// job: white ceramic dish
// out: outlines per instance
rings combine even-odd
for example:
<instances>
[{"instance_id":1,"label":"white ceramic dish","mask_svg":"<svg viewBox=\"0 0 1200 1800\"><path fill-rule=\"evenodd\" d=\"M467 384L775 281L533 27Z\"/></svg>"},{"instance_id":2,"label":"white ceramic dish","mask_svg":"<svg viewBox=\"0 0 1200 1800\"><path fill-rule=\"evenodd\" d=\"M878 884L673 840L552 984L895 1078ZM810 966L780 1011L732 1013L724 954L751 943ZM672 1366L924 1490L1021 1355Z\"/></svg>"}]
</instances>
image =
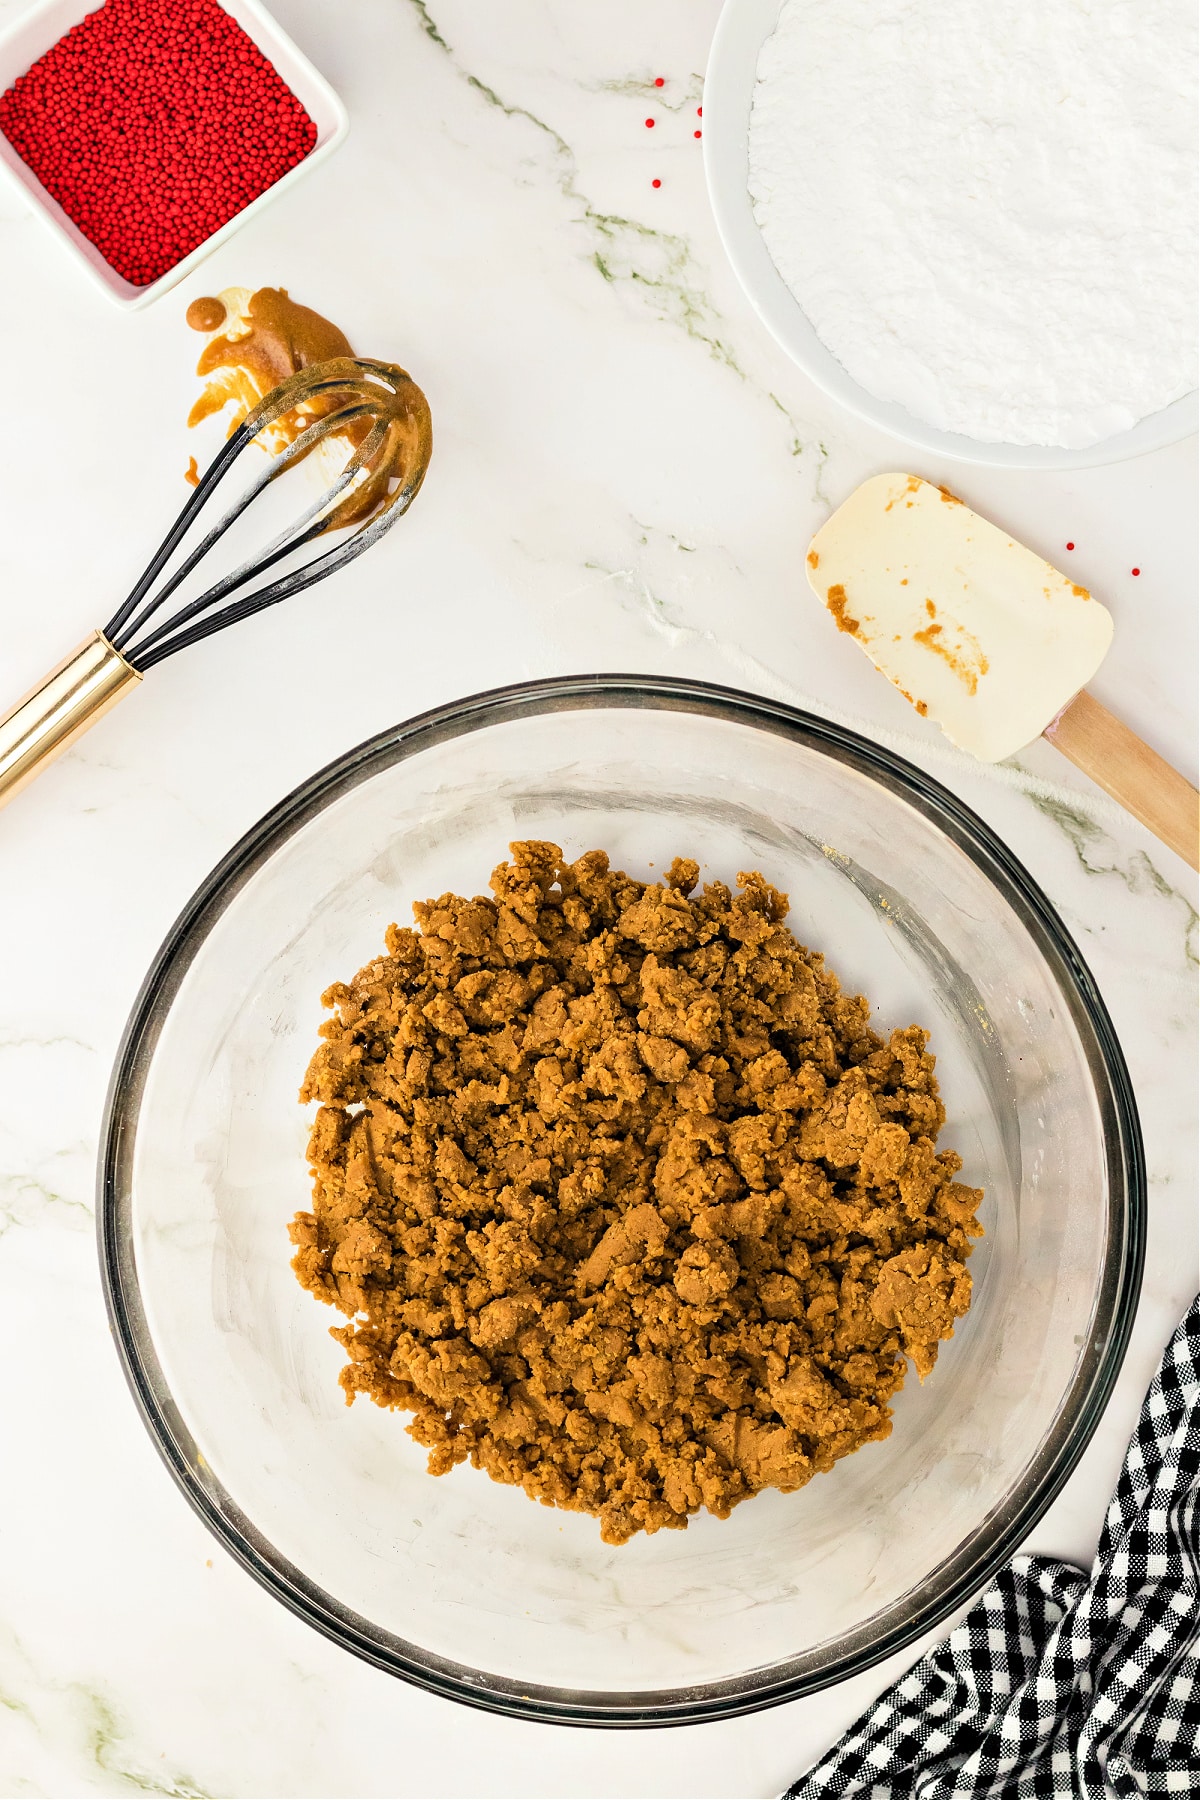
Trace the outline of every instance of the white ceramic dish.
<instances>
[{"instance_id":1,"label":"white ceramic dish","mask_svg":"<svg viewBox=\"0 0 1200 1800\"><path fill-rule=\"evenodd\" d=\"M775 267L755 219L748 187L749 125L759 55L779 16L779 0L725 0L710 54L704 89L704 161L711 205L726 252L751 303L779 343L821 389L867 421L931 453L999 467L1060 469L1104 465L1157 449L1196 433L1198 420L1196 392L1143 419L1130 430L1083 448L1020 446L982 441L941 430L914 417L898 404L878 399L855 381L823 343Z\"/></svg>"},{"instance_id":2,"label":"white ceramic dish","mask_svg":"<svg viewBox=\"0 0 1200 1800\"><path fill-rule=\"evenodd\" d=\"M0 166L34 210L100 289L123 310L141 310L176 285L234 232L333 152L349 133L349 117L340 98L257 0L220 0L220 4L241 26L301 102L318 130L312 152L154 283L141 288L129 283L110 266L51 196L1 133ZM98 0L39 0L0 36L0 93L6 92L13 82L98 5Z\"/></svg>"}]
</instances>

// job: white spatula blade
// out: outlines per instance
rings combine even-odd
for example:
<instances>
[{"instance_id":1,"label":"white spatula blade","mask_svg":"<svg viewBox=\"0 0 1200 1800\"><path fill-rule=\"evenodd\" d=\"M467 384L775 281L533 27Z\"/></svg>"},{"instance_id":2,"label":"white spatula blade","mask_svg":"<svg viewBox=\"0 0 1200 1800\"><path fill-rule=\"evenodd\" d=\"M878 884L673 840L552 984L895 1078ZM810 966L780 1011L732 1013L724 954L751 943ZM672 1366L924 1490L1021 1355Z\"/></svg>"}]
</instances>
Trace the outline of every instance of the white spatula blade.
<instances>
[{"instance_id":1,"label":"white spatula blade","mask_svg":"<svg viewBox=\"0 0 1200 1800\"><path fill-rule=\"evenodd\" d=\"M808 581L842 630L851 634L878 668L956 744L986 761L996 762L1034 741L1095 674L1112 640L1113 622L1106 608L1078 585L942 489L915 476L886 473L862 484L813 537L807 557Z\"/></svg>"}]
</instances>

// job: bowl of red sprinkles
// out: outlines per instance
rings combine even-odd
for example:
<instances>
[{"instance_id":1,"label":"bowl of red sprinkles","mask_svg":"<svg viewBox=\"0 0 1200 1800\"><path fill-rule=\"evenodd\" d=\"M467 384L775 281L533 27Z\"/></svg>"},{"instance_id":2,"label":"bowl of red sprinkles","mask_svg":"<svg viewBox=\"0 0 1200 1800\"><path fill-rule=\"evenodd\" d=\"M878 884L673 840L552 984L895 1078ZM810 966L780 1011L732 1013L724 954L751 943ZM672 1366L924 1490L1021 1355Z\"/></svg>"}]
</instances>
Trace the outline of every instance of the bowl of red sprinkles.
<instances>
[{"instance_id":1,"label":"bowl of red sprinkles","mask_svg":"<svg viewBox=\"0 0 1200 1800\"><path fill-rule=\"evenodd\" d=\"M0 163L41 216L112 299L125 308L143 307L175 284L255 213L329 154L348 134L348 114L331 88L256 0L54 0L39 0L0 39Z\"/></svg>"}]
</instances>

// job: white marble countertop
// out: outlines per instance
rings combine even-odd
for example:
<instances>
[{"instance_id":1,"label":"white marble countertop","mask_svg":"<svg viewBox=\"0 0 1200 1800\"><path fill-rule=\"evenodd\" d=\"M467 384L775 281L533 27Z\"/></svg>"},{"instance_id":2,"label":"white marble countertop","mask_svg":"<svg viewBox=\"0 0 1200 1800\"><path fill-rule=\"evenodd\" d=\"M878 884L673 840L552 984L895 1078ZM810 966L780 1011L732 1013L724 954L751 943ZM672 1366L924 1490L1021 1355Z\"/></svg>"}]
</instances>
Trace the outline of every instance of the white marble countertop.
<instances>
[{"instance_id":1,"label":"white marble countertop","mask_svg":"<svg viewBox=\"0 0 1200 1800\"><path fill-rule=\"evenodd\" d=\"M514 679L591 669L656 670L742 685L847 717L946 781L1004 837L1061 910L1096 975L1122 1039L1143 1115L1152 1198L1144 1293L1127 1361L1105 1419L1068 1486L1031 1535L1031 1546L1087 1562L1146 1380L1196 1281L1194 887L1188 871L1040 743L1014 767L985 772L950 751L808 599L799 566L808 533L861 478L902 463L944 482L1095 589L1117 616L1117 640L1094 691L1196 779L1195 442L1093 473L1029 476L920 459L827 403L764 335L725 264L706 205L696 111L717 0L611 0L599 7L463 0L276 0L277 15L347 100L354 126L347 147L147 313L124 317L94 293L14 195L0 194L0 338L6 349L0 472L3 696L13 698L105 616L182 500L197 341L182 324L187 300L228 283L280 284L340 322L358 348L406 363L430 395L438 440L432 475L409 520L340 579L156 669L141 691L0 816L0 1355L8 1378L0 1385L0 1792L38 1795L769 1796L794 1777L916 1651L830 1691L752 1718L662 1733L577 1732L502 1720L428 1696L358 1663L288 1615L216 1547L173 1486L136 1415L107 1332L91 1227L96 1142L108 1068L143 971L176 914L213 863L281 794L363 737L438 702ZM0 0L5 24L26 0Z\"/></svg>"}]
</instances>

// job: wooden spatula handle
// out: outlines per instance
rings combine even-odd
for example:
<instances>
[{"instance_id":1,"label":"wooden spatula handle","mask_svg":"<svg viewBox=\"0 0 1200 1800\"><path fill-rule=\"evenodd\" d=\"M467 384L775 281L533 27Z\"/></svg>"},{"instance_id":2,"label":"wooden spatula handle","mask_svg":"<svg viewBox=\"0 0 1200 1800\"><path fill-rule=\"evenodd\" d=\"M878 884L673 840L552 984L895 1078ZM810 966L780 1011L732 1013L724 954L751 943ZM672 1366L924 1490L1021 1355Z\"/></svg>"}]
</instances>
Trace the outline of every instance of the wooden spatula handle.
<instances>
[{"instance_id":1,"label":"wooden spatula handle","mask_svg":"<svg viewBox=\"0 0 1200 1800\"><path fill-rule=\"evenodd\" d=\"M1075 697L1043 734L1055 747L1152 832L1194 868L1200 868L1200 792L1085 690Z\"/></svg>"}]
</instances>

